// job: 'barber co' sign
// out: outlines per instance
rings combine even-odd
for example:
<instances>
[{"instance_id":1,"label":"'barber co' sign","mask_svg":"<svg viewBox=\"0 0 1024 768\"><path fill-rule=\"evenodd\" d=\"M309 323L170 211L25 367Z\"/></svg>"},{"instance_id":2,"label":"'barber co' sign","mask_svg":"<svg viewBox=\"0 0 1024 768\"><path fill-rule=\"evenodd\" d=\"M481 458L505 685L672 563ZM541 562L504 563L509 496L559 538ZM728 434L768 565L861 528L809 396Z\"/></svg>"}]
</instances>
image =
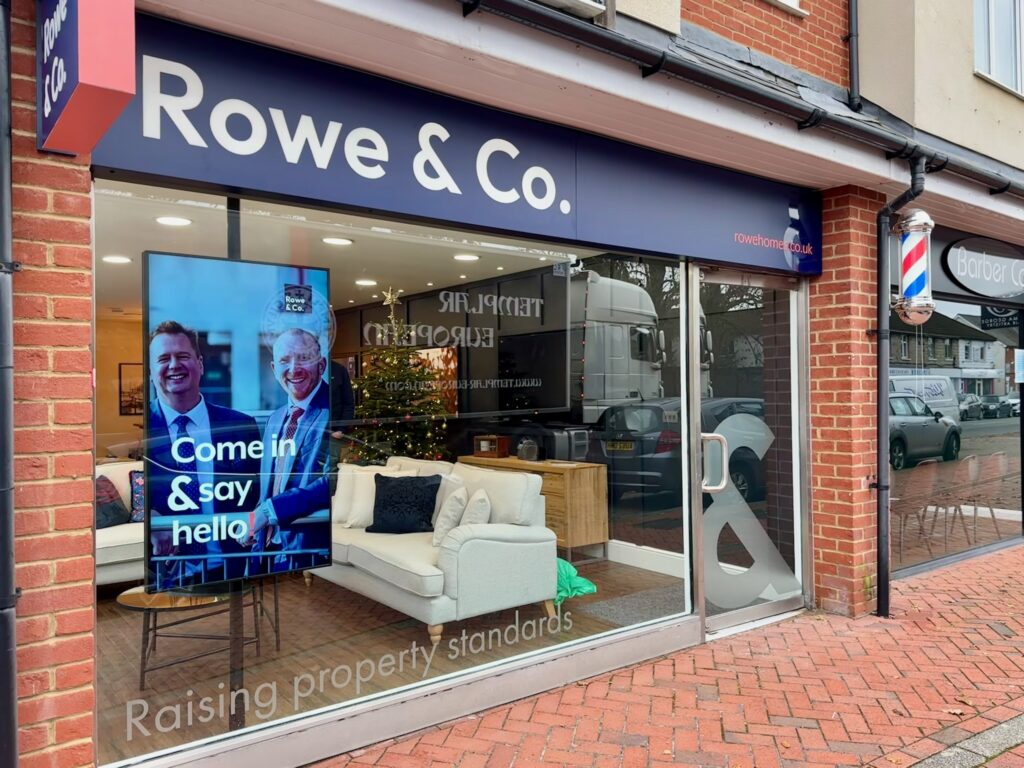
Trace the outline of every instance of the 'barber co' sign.
<instances>
[{"instance_id":1,"label":"'barber co' sign","mask_svg":"<svg viewBox=\"0 0 1024 768\"><path fill-rule=\"evenodd\" d=\"M37 0L37 135L39 149L75 154L89 153L135 93L134 52L134 4L132 0Z\"/></svg>"},{"instance_id":2,"label":"'barber co' sign","mask_svg":"<svg viewBox=\"0 0 1024 768\"><path fill-rule=\"evenodd\" d=\"M816 192L692 162L510 114L346 68L225 37L153 17L137 17L140 91L94 152L92 164L101 169L146 174L548 238L579 241L605 247L700 256L789 272L820 273L821 204ZM800 248L795 257L789 233L799 230Z\"/></svg>"},{"instance_id":3,"label":"'barber co' sign","mask_svg":"<svg viewBox=\"0 0 1024 768\"><path fill-rule=\"evenodd\" d=\"M944 267L950 278L967 291L981 296L1000 299L1016 299L1024 296L1024 253L1008 244L984 238L969 238L952 243L946 250L943 256Z\"/></svg>"}]
</instances>

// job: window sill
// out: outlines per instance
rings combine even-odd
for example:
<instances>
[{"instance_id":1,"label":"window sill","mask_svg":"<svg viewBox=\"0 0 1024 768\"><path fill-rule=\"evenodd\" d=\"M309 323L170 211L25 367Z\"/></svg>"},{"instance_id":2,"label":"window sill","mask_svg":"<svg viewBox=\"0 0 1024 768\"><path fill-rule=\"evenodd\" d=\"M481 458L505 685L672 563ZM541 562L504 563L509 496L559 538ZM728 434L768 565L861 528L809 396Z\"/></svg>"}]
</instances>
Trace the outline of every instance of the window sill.
<instances>
[{"instance_id":1,"label":"window sill","mask_svg":"<svg viewBox=\"0 0 1024 768\"><path fill-rule=\"evenodd\" d=\"M801 8L799 4L799 0L763 0L767 3L801 19L810 15L810 12Z\"/></svg>"},{"instance_id":2,"label":"window sill","mask_svg":"<svg viewBox=\"0 0 1024 768\"><path fill-rule=\"evenodd\" d=\"M1013 96L1024 101L1024 93L1017 90L980 71L975 70L974 75L980 79Z\"/></svg>"}]
</instances>

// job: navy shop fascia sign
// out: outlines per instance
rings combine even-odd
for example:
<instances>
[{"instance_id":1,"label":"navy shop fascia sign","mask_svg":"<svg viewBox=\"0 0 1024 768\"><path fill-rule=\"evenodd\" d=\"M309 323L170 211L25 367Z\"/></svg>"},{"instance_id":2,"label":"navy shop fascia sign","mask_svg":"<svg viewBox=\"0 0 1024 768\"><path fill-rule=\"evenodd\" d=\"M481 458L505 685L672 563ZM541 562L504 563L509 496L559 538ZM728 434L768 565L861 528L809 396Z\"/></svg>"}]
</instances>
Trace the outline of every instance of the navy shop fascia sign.
<instances>
[{"instance_id":1,"label":"navy shop fascia sign","mask_svg":"<svg viewBox=\"0 0 1024 768\"><path fill-rule=\"evenodd\" d=\"M821 201L816 192L671 156L492 109L353 70L143 15L137 18L138 93L92 154L96 167L143 173L437 220L622 249L666 253L806 274L821 273Z\"/></svg>"}]
</instances>

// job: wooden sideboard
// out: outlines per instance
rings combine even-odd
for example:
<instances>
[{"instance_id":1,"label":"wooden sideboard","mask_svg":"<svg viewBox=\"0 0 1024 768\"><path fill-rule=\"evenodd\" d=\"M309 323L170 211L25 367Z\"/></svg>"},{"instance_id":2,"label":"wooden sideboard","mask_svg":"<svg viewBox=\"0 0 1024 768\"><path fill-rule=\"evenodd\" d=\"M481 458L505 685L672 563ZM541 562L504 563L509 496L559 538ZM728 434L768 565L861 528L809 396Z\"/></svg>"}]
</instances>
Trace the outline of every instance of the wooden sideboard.
<instances>
[{"instance_id":1,"label":"wooden sideboard","mask_svg":"<svg viewBox=\"0 0 1024 768\"><path fill-rule=\"evenodd\" d=\"M607 543L609 536L609 515L606 466L601 464L563 461L525 461L514 457L496 458L461 456L458 461L465 464L491 469L526 472L539 475L543 478L541 492L545 497L546 526L556 533L558 546L570 551L575 547Z\"/></svg>"}]
</instances>

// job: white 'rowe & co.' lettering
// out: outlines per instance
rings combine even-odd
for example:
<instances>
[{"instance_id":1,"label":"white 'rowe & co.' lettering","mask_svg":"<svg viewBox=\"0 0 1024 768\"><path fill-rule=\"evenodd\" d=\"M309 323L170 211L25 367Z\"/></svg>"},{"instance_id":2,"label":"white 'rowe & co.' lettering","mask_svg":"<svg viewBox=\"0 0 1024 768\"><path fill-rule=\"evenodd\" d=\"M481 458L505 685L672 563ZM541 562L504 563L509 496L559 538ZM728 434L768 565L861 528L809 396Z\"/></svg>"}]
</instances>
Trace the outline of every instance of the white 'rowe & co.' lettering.
<instances>
[{"instance_id":1,"label":"white 'rowe & co.' lettering","mask_svg":"<svg viewBox=\"0 0 1024 768\"><path fill-rule=\"evenodd\" d=\"M204 87L200 75L186 64L153 56L142 56L142 98L143 136L160 140L166 117L185 141L193 147L208 148L208 136L225 150L235 155L248 156L261 152L274 141L288 163L299 164L306 149L318 169L326 170L332 162L338 143L342 141L342 155L352 172L368 180L380 179L388 173L391 158L387 142L382 134L370 127L361 126L346 128L341 122L330 120L319 128L310 115L290 116L277 107L266 107L265 111L242 99L233 98L223 99L213 106L206 126L198 125L190 114L204 101ZM501 188L492 175L492 162L506 163L519 157L520 149L510 141L496 137L486 141L476 150L475 181L486 196L497 203L509 205L523 201L537 211L550 210L557 198L557 184L551 172L542 166L530 166L515 172L521 176L518 186ZM411 171L414 179L426 191L463 195L462 188L442 159L439 152L452 135L442 124L428 122L418 127L418 151L413 159ZM228 128L229 119L235 127L241 121L247 124L245 137L237 135ZM571 202L563 198L558 204L558 211L567 215L571 210ZM169 92L162 90L162 81L178 80ZM209 131L206 137L201 128Z\"/></svg>"}]
</instances>

